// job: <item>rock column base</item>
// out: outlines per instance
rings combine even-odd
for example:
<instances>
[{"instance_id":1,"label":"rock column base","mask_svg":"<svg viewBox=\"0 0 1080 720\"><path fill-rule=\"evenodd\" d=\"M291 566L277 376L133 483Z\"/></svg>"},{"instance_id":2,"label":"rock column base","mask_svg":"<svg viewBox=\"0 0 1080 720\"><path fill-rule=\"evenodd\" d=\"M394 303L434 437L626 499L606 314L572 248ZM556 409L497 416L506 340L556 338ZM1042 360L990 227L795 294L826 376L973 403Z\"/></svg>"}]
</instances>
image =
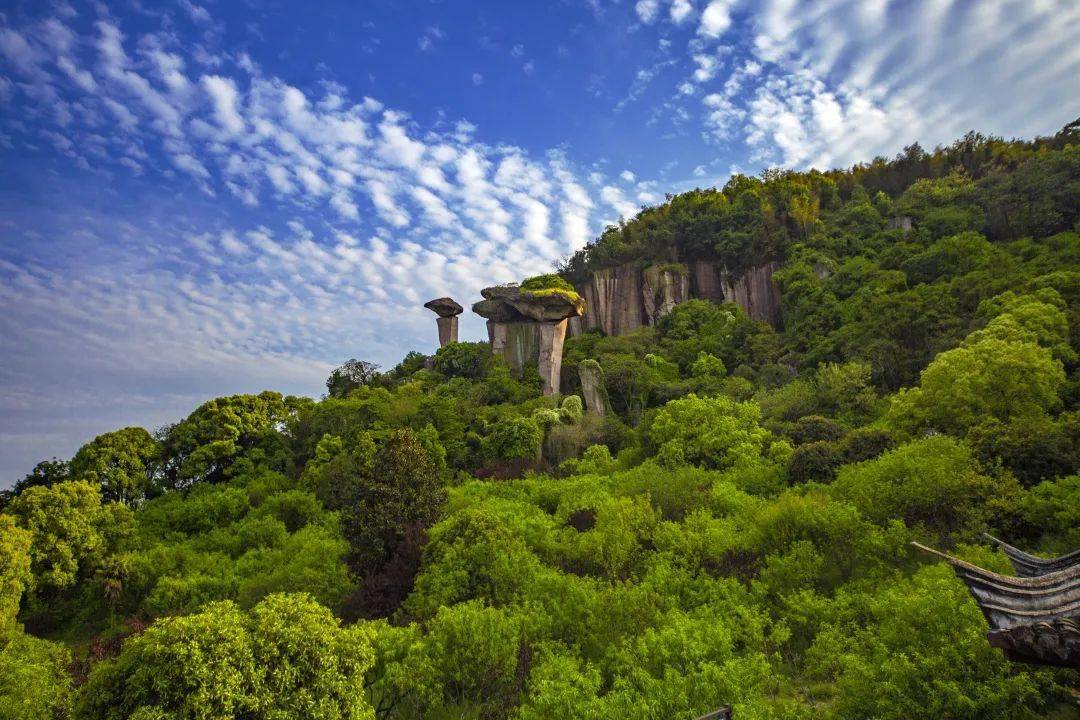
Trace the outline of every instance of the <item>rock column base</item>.
<instances>
[{"instance_id":1,"label":"rock column base","mask_svg":"<svg viewBox=\"0 0 1080 720\"><path fill-rule=\"evenodd\" d=\"M458 341L458 316L452 316L450 317L437 317L437 323L440 347L453 343Z\"/></svg>"},{"instance_id":2,"label":"rock column base","mask_svg":"<svg viewBox=\"0 0 1080 720\"><path fill-rule=\"evenodd\" d=\"M541 323L538 363L538 368L542 383L542 394L548 396L558 393L560 388L561 363L567 324L567 319L554 323Z\"/></svg>"}]
</instances>

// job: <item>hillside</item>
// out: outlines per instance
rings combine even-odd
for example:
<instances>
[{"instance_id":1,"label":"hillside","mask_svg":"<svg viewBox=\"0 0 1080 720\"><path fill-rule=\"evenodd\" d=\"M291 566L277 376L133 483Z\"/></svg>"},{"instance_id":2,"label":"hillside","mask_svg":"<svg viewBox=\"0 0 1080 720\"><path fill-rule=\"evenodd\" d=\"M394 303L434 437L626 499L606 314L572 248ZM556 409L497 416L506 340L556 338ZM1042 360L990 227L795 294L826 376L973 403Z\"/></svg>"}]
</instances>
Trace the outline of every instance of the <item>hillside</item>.
<instances>
[{"instance_id":1,"label":"hillside","mask_svg":"<svg viewBox=\"0 0 1080 720\"><path fill-rule=\"evenodd\" d=\"M44 461L0 501L0 713L5 718L485 718L693 718L730 703L737 719L1077 718L1078 672L1012 664L985 642L986 621L950 569L910 551L913 539L1005 573L1010 563L981 536L986 531L1034 552L1057 556L1080 546L1080 120L1052 137L1023 141L970 136L928 153L914 145L899 156L832 172L770 172L675 196L614 226L547 276L523 281L520 290L585 308L565 341L557 392L546 396L534 361L512 367L486 343L448 342L430 359L414 351L389 371L355 360L333 372L321 401L268 393L213 398L168 428L122 428L91 440L69 460Z\"/></svg>"}]
</instances>

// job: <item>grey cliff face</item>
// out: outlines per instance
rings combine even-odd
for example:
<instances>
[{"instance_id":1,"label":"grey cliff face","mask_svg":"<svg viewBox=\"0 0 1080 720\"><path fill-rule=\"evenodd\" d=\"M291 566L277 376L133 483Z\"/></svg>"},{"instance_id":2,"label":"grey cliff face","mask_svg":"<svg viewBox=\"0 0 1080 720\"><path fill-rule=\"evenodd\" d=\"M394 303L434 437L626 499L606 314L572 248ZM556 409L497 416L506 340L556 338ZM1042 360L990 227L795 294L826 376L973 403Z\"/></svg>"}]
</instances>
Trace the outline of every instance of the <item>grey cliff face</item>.
<instances>
[{"instance_id":1,"label":"grey cliff face","mask_svg":"<svg viewBox=\"0 0 1080 720\"><path fill-rule=\"evenodd\" d=\"M734 301L753 319L778 325L781 319L779 288L771 277L780 264L774 261L748 269L739 276L732 276L720 263L709 261L694 261L686 265L652 266L642 269L631 263L596 271L587 281L576 288L585 301L588 311L580 320L572 319L570 326L572 336L596 327L609 335L623 335L644 326L654 325L677 305L694 298L715 302Z\"/></svg>"}]
</instances>

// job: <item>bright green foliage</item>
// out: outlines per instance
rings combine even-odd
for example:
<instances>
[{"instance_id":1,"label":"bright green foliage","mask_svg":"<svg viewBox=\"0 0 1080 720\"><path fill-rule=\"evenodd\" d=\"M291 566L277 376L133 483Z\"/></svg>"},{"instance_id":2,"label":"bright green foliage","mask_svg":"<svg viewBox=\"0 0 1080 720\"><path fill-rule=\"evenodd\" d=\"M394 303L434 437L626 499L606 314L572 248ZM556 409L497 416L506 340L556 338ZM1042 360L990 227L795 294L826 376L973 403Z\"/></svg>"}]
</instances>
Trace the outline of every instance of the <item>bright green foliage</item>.
<instances>
[{"instance_id":1,"label":"bright green foliage","mask_svg":"<svg viewBox=\"0 0 1080 720\"><path fill-rule=\"evenodd\" d=\"M756 343L761 343L761 337L770 334L769 328L748 319L741 309L733 303L718 305L703 300L692 300L678 306L671 312L661 318L658 325L661 346L669 357L683 369L689 370L703 352L718 358L729 368L750 362L762 363L763 359L753 352Z\"/></svg>"},{"instance_id":2,"label":"bright green foliage","mask_svg":"<svg viewBox=\"0 0 1080 720\"><path fill-rule=\"evenodd\" d=\"M739 720L1073 717L1072 675L1008 662L985 642L986 624L960 581L942 564L917 557L909 541L931 543L997 572L1011 572L1005 555L988 547L983 530L1047 557L1080 547L1080 235L1080 123L1051 138L1010 142L973 134L929 154L916 145L850 169L734 176L722 189L690 190L608 228L555 274L527 279L521 292L574 298L590 272L622 265L732 282L774 267L782 317L776 327L753 321L734 303L685 302L652 325L615 337L592 329L565 340L561 402L542 395L535 365L516 374L483 343L448 344L433 360L412 352L388 374L352 361L335 372L319 402L267 393L213 399L154 439L135 427L100 436L70 461L43 462L0 501L0 716L62 720L73 694L76 718L372 718L379 720L693 718L731 703ZM579 367L603 377L606 417L581 413ZM76 650L26 635L21 626ZM332 613L356 623L343 630Z\"/></svg>"},{"instance_id":3,"label":"bright green foliage","mask_svg":"<svg viewBox=\"0 0 1080 720\"><path fill-rule=\"evenodd\" d=\"M1046 481L1031 489L1022 502L1022 512L1024 519L1036 533L1042 536L1048 552L1052 555L1069 553L1080 546L1080 475L1072 475L1055 481Z\"/></svg>"},{"instance_id":4,"label":"bright green foliage","mask_svg":"<svg viewBox=\"0 0 1080 720\"><path fill-rule=\"evenodd\" d=\"M87 684L78 693L74 715L75 719L109 720L113 718L143 717L206 720L224 717L247 717L261 719L308 718L322 720L366 719L375 717L363 691L362 677L373 661L370 633L362 625L342 630L333 615L306 595L272 595L245 614L228 602L213 604L197 615L163 619L126 643L119 657L96 666Z\"/></svg>"},{"instance_id":5,"label":"bright green foliage","mask_svg":"<svg viewBox=\"0 0 1080 720\"><path fill-rule=\"evenodd\" d=\"M351 359L332 372L326 382L328 394L332 397L342 398L347 396L351 391L371 384L379 378L378 365L365 361Z\"/></svg>"},{"instance_id":6,"label":"bright green foliage","mask_svg":"<svg viewBox=\"0 0 1080 720\"><path fill-rule=\"evenodd\" d=\"M32 533L17 526L11 516L0 513L0 636L6 635L15 625L15 620L23 594L32 582L30 551L32 539Z\"/></svg>"},{"instance_id":7,"label":"bright green foliage","mask_svg":"<svg viewBox=\"0 0 1080 720\"><path fill-rule=\"evenodd\" d=\"M512 418L497 423L489 436L484 439L485 454L492 462L538 459L544 434L533 420L524 418Z\"/></svg>"},{"instance_id":8,"label":"bright green foliage","mask_svg":"<svg viewBox=\"0 0 1080 720\"><path fill-rule=\"evenodd\" d=\"M841 468L832 487L833 494L857 507L863 515L878 523L885 523L892 518L898 518L910 525L921 525L940 534L952 532L965 527L977 528L992 518L1000 503L1017 493L1019 488L1007 478L993 479L982 474L969 449L948 437L935 436L916 441L887 452L879 458Z\"/></svg>"},{"instance_id":9,"label":"bright green foliage","mask_svg":"<svg viewBox=\"0 0 1080 720\"><path fill-rule=\"evenodd\" d=\"M270 459L278 449L279 436L275 432L276 427L290 419L293 409L293 402L277 393L267 391L257 395L238 395L215 399L203 404L186 419L169 429L164 440L167 481L174 486L184 487L195 481L218 481L224 477L241 454L257 451L262 459Z\"/></svg>"},{"instance_id":10,"label":"bright green foliage","mask_svg":"<svg viewBox=\"0 0 1080 720\"><path fill-rule=\"evenodd\" d=\"M62 644L51 642L18 632L0 634L0 714L7 720L57 720L67 717L70 700L71 680L68 670L71 659L71 651Z\"/></svg>"},{"instance_id":11,"label":"bright green foliage","mask_svg":"<svg viewBox=\"0 0 1080 720\"><path fill-rule=\"evenodd\" d=\"M702 350L698 355L696 359L691 366L690 371L692 377L697 378L721 378L725 376L727 372L726 367L721 359Z\"/></svg>"},{"instance_id":12,"label":"bright green foliage","mask_svg":"<svg viewBox=\"0 0 1080 720\"><path fill-rule=\"evenodd\" d=\"M1061 363L1053 358L1051 352L1033 343L987 338L940 354L922 373L919 387L898 396L893 412L896 421L914 429L926 427L961 435L985 418L1007 421L1015 417L1036 416L1047 412L1059 403L1058 393L1065 380Z\"/></svg>"},{"instance_id":13,"label":"bright green foliage","mask_svg":"<svg viewBox=\"0 0 1080 720\"><path fill-rule=\"evenodd\" d=\"M154 486L154 481L161 455L161 446L144 428L130 427L101 435L82 447L72 459L70 469L72 479L83 480L100 485L103 500L133 504L142 499Z\"/></svg>"},{"instance_id":14,"label":"bright green foliage","mask_svg":"<svg viewBox=\"0 0 1080 720\"><path fill-rule=\"evenodd\" d=\"M700 398L691 393L685 397L670 402L658 412L649 429L650 440L658 447L660 460L672 467L685 463L713 468L725 468L760 455L770 439L770 433L759 425L760 409L755 402L737 403L725 397Z\"/></svg>"},{"instance_id":15,"label":"bright green foliage","mask_svg":"<svg viewBox=\"0 0 1080 720\"><path fill-rule=\"evenodd\" d=\"M116 504L102 506L100 493L96 487L85 481L65 481L49 487L41 486L30 488L14 499L7 509L20 525L31 532L33 538L30 553L36 584L61 589L74 585L80 576L85 576L101 563L117 541L129 532L132 520L130 511Z\"/></svg>"},{"instance_id":16,"label":"bright green foliage","mask_svg":"<svg viewBox=\"0 0 1080 720\"><path fill-rule=\"evenodd\" d=\"M569 395L563 399L560 405L559 412L559 417L560 421L566 424L576 423L582 419L584 412L584 404L582 398L577 395Z\"/></svg>"},{"instance_id":17,"label":"bright green foliage","mask_svg":"<svg viewBox=\"0 0 1080 720\"><path fill-rule=\"evenodd\" d=\"M557 274L552 273L528 278L522 281L519 286L522 290L533 291L551 289L556 289L574 293L574 286Z\"/></svg>"},{"instance_id":18,"label":"bright green foliage","mask_svg":"<svg viewBox=\"0 0 1080 720\"><path fill-rule=\"evenodd\" d=\"M818 635L809 653L811 670L834 683L828 718L880 718L884 720L905 720L912 717L1029 719L1044 716L1036 711L1047 702L1048 675L1017 672L985 641L985 621L965 590L948 568L940 565L919 570L912 578L888 584L880 591L867 597L845 593L840 597L838 616Z\"/></svg>"},{"instance_id":19,"label":"bright green foliage","mask_svg":"<svg viewBox=\"0 0 1080 720\"><path fill-rule=\"evenodd\" d=\"M434 362L434 370L448 377L457 377L478 380L484 376L493 363L491 350L486 343L472 343L459 342L445 344L436 352Z\"/></svg>"}]
</instances>

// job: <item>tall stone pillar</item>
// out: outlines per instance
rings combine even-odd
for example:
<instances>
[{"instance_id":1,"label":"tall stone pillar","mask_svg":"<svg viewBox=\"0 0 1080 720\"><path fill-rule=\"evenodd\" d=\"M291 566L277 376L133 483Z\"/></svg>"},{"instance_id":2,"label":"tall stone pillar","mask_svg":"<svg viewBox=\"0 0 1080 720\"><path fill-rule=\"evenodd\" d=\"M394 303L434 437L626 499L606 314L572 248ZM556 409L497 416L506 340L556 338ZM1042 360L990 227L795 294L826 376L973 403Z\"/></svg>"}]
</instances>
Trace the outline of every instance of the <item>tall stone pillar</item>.
<instances>
[{"instance_id":1,"label":"tall stone pillar","mask_svg":"<svg viewBox=\"0 0 1080 720\"><path fill-rule=\"evenodd\" d=\"M567 318L556 322L546 322L540 323L540 338L538 360L538 368L542 383L542 395L552 395L559 392L562 354L567 325Z\"/></svg>"},{"instance_id":2,"label":"tall stone pillar","mask_svg":"<svg viewBox=\"0 0 1080 720\"><path fill-rule=\"evenodd\" d=\"M488 320L489 339L493 353L502 356L519 376L525 364L535 360L541 377L543 394L552 395L559 392L562 355L569 318L580 316L586 307L576 292L558 289L524 290L517 286L494 286L482 290L483 300L473 305L473 311Z\"/></svg>"},{"instance_id":3,"label":"tall stone pillar","mask_svg":"<svg viewBox=\"0 0 1080 720\"><path fill-rule=\"evenodd\" d=\"M594 360L588 359L578 363L578 370L587 412L603 417L607 414L607 396L601 366Z\"/></svg>"},{"instance_id":4,"label":"tall stone pillar","mask_svg":"<svg viewBox=\"0 0 1080 720\"><path fill-rule=\"evenodd\" d=\"M438 314L437 323L440 347L458 341L458 316L463 312L463 307L455 301L448 297L441 297L428 302L423 306Z\"/></svg>"}]
</instances>

